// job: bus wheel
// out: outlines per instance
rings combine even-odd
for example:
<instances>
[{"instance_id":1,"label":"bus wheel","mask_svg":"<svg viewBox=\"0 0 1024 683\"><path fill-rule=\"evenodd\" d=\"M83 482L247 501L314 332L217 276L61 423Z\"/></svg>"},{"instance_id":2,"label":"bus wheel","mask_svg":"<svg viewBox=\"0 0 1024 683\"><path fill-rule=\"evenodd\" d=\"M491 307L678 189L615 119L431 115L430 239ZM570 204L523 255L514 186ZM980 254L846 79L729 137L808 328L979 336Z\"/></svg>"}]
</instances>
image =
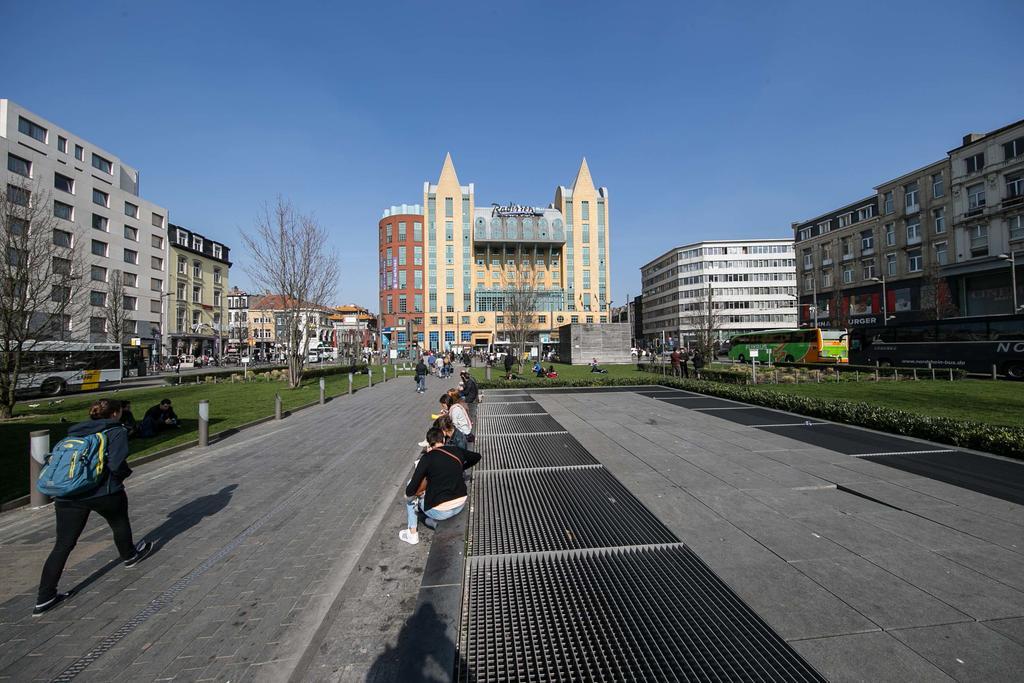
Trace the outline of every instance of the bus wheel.
<instances>
[{"instance_id":1,"label":"bus wheel","mask_svg":"<svg viewBox=\"0 0 1024 683\"><path fill-rule=\"evenodd\" d=\"M1004 374L1009 378L1015 380L1024 380L1024 362L1012 362L1004 366Z\"/></svg>"},{"instance_id":2,"label":"bus wheel","mask_svg":"<svg viewBox=\"0 0 1024 683\"><path fill-rule=\"evenodd\" d=\"M795 360L793 356L791 355L786 355L784 361L784 362L789 363L793 363Z\"/></svg>"},{"instance_id":3,"label":"bus wheel","mask_svg":"<svg viewBox=\"0 0 1024 683\"><path fill-rule=\"evenodd\" d=\"M42 395L49 396L58 396L64 391L64 384L59 378L49 378L41 384L40 390Z\"/></svg>"}]
</instances>

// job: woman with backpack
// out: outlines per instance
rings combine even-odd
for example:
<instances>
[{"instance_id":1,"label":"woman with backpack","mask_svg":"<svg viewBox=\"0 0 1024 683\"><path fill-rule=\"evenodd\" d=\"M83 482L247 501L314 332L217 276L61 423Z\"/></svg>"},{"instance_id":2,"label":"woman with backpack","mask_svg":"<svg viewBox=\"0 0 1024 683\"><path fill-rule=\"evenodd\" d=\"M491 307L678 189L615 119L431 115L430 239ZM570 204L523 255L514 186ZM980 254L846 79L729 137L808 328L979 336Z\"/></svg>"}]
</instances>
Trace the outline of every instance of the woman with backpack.
<instances>
[{"instance_id":1,"label":"woman with backpack","mask_svg":"<svg viewBox=\"0 0 1024 683\"><path fill-rule=\"evenodd\" d=\"M55 497L56 537L55 544L43 567L38 594L33 616L38 616L48 611L69 597L69 593L58 593L57 588L68 558L84 529L90 513L94 511L103 516L111 528L116 546L125 567L131 569L152 551L152 543L148 541L134 543L128 512L128 501L123 482L132 472L127 463L128 449L127 430L120 422L122 406L120 400L100 399L92 404L89 413L90 419L74 425L68 430L68 438L58 443L54 450L71 439L70 448L75 447L75 440L83 444L96 443L90 436L99 435L103 458L103 472L98 483L86 490L63 497Z\"/></svg>"}]
</instances>

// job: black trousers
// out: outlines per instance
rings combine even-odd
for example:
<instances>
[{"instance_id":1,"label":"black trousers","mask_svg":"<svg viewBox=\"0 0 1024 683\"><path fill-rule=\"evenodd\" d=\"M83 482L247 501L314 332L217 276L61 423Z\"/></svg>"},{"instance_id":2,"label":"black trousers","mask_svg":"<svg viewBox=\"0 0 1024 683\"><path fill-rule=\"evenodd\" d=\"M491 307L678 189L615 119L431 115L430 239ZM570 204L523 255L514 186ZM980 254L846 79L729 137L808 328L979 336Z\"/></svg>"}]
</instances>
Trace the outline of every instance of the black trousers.
<instances>
[{"instance_id":1,"label":"black trousers","mask_svg":"<svg viewBox=\"0 0 1024 683\"><path fill-rule=\"evenodd\" d=\"M38 594L37 604L41 604L56 596L58 583L70 554L76 545L86 525L90 512L95 511L103 517L110 526L114 536L114 541L122 560L128 560L136 554L128 512L128 502L126 492L122 490L112 494L83 500L57 500L54 504L56 520L56 542L43 567Z\"/></svg>"}]
</instances>

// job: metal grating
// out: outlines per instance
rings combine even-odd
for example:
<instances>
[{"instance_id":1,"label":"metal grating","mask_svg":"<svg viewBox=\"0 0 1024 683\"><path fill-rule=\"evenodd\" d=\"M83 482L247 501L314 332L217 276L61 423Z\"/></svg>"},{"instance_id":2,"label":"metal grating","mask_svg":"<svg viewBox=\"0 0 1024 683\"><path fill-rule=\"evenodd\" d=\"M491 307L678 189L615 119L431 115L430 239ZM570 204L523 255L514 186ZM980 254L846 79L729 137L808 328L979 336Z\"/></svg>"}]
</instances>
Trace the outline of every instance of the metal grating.
<instances>
[{"instance_id":1,"label":"metal grating","mask_svg":"<svg viewBox=\"0 0 1024 683\"><path fill-rule=\"evenodd\" d=\"M506 553L525 553L570 549L674 543L679 540L608 471L599 466L585 469L539 469L493 472L475 478L473 510L470 522L470 555L488 555Z\"/></svg>"},{"instance_id":2,"label":"metal grating","mask_svg":"<svg viewBox=\"0 0 1024 683\"><path fill-rule=\"evenodd\" d=\"M487 417L505 415L519 415L546 414L546 411L536 402L518 402L516 403L481 403L478 407L478 414L482 417Z\"/></svg>"},{"instance_id":3,"label":"metal grating","mask_svg":"<svg viewBox=\"0 0 1024 683\"><path fill-rule=\"evenodd\" d=\"M536 415L516 415L492 416L480 421L478 434L481 436L499 434L514 434L540 432L561 432L566 430L553 418L545 413Z\"/></svg>"},{"instance_id":4,"label":"metal grating","mask_svg":"<svg viewBox=\"0 0 1024 683\"><path fill-rule=\"evenodd\" d=\"M592 465L598 463L573 436L567 433L554 434L500 435L481 437L476 441L474 448L484 455L478 467L478 471L584 465Z\"/></svg>"},{"instance_id":5,"label":"metal grating","mask_svg":"<svg viewBox=\"0 0 1024 683\"><path fill-rule=\"evenodd\" d=\"M507 391L503 390L486 390L480 393L485 396L487 400L510 400L529 399L531 398L530 393L522 390L511 390Z\"/></svg>"},{"instance_id":6,"label":"metal grating","mask_svg":"<svg viewBox=\"0 0 1024 683\"><path fill-rule=\"evenodd\" d=\"M457 675L457 681L759 681L820 681L824 680L807 664L687 548L681 544L659 548L595 550L537 556L502 556L469 559Z\"/></svg>"}]
</instances>

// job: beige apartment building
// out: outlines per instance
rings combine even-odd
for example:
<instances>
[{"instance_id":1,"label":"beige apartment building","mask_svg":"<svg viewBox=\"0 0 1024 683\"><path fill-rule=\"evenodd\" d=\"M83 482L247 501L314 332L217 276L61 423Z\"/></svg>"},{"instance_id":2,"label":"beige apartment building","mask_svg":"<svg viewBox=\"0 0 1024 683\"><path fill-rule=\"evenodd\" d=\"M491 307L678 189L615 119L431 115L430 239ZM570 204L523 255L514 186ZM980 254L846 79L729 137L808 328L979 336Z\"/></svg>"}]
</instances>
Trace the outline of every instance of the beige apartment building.
<instances>
[{"instance_id":1,"label":"beige apartment building","mask_svg":"<svg viewBox=\"0 0 1024 683\"><path fill-rule=\"evenodd\" d=\"M222 356L226 351L228 335L227 297L230 263L228 247L183 226L169 224L167 232L172 267L170 273L170 288L173 298L167 309L173 313L168 341L171 356Z\"/></svg>"},{"instance_id":2,"label":"beige apartment building","mask_svg":"<svg viewBox=\"0 0 1024 683\"><path fill-rule=\"evenodd\" d=\"M425 182L423 187L424 265L408 264L407 282L413 282L416 268L423 271L424 310L407 311L411 317L424 316L423 330L416 340L422 348L439 349L472 346L481 347L508 341L505 313L525 287L532 290L536 300L532 341L546 345L557 341L558 327L571 322L607 322L610 311L610 226L607 188L596 186L584 158L571 186L557 186L553 202L545 207L515 204L478 205L473 184L463 185L448 154L436 183ZM401 270L404 266L390 262L385 267ZM389 275L381 272L382 283ZM412 306L418 309L419 299Z\"/></svg>"}]
</instances>

